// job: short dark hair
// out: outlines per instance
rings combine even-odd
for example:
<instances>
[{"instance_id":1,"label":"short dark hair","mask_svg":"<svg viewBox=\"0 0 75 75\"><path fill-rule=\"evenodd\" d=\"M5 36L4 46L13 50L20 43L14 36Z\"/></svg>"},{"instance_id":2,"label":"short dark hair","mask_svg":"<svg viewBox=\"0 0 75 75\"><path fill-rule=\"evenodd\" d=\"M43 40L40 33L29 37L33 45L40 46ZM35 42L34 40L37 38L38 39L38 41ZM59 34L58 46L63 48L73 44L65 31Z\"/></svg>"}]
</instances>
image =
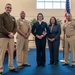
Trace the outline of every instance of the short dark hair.
<instances>
[{"instance_id":1,"label":"short dark hair","mask_svg":"<svg viewBox=\"0 0 75 75\"><path fill-rule=\"evenodd\" d=\"M50 26L51 24L52 26L51 19L54 18L55 22L54 24L57 25L57 21L55 17L53 15L50 19L49 24L50 22Z\"/></svg>"},{"instance_id":2,"label":"short dark hair","mask_svg":"<svg viewBox=\"0 0 75 75\"><path fill-rule=\"evenodd\" d=\"M9 3L5 4L8 5L12 5Z\"/></svg>"},{"instance_id":3,"label":"short dark hair","mask_svg":"<svg viewBox=\"0 0 75 75\"><path fill-rule=\"evenodd\" d=\"M38 21L38 16L41 15L42 17L42 21L44 18L44 17L42 13L38 13L37 18Z\"/></svg>"},{"instance_id":4,"label":"short dark hair","mask_svg":"<svg viewBox=\"0 0 75 75\"><path fill-rule=\"evenodd\" d=\"M25 13L24 11L21 11L20 14L22 13L26 14Z\"/></svg>"}]
</instances>

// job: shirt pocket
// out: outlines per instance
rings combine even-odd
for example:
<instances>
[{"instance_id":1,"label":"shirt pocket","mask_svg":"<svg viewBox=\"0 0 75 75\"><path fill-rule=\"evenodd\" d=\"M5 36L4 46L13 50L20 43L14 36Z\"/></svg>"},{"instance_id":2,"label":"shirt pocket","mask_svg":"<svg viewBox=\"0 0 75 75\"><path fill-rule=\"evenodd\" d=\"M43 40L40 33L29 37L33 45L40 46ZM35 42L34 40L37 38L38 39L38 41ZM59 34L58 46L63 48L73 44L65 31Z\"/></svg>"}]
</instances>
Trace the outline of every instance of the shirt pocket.
<instances>
[{"instance_id":1,"label":"shirt pocket","mask_svg":"<svg viewBox=\"0 0 75 75\"><path fill-rule=\"evenodd\" d=\"M20 22L20 26L24 25L24 24L21 20Z\"/></svg>"},{"instance_id":2,"label":"shirt pocket","mask_svg":"<svg viewBox=\"0 0 75 75\"><path fill-rule=\"evenodd\" d=\"M74 31L75 29L75 28L72 24L70 27L71 32L72 31Z\"/></svg>"}]
</instances>

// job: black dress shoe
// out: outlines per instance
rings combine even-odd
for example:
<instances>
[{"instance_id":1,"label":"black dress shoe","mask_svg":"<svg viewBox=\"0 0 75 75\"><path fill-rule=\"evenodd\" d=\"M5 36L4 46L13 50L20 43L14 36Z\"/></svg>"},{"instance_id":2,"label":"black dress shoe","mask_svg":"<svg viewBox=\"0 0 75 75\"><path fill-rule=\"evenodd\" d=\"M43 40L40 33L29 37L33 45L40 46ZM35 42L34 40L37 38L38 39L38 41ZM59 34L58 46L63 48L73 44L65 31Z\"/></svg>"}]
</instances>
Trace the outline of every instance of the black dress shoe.
<instances>
[{"instance_id":1,"label":"black dress shoe","mask_svg":"<svg viewBox=\"0 0 75 75\"><path fill-rule=\"evenodd\" d=\"M24 67L22 66L18 66L18 69L22 69Z\"/></svg>"},{"instance_id":2,"label":"black dress shoe","mask_svg":"<svg viewBox=\"0 0 75 75\"><path fill-rule=\"evenodd\" d=\"M30 67L32 65L28 64L24 64L21 66L25 66Z\"/></svg>"},{"instance_id":3,"label":"black dress shoe","mask_svg":"<svg viewBox=\"0 0 75 75\"><path fill-rule=\"evenodd\" d=\"M55 63L54 62L51 62L47 65L51 65Z\"/></svg>"},{"instance_id":4,"label":"black dress shoe","mask_svg":"<svg viewBox=\"0 0 75 75\"><path fill-rule=\"evenodd\" d=\"M37 67L40 67L41 65L42 64L38 64Z\"/></svg>"},{"instance_id":5,"label":"black dress shoe","mask_svg":"<svg viewBox=\"0 0 75 75\"><path fill-rule=\"evenodd\" d=\"M45 65L42 65L42 67L45 67Z\"/></svg>"},{"instance_id":6,"label":"black dress shoe","mask_svg":"<svg viewBox=\"0 0 75 75\"><path fill-rule=\"evenodd\" d=\"M0 72L0 75L3 75L3 72Z\"/></svg>"},{"instance_id":7,"label":"black dress shoe","mask_svg":"<svg viewBox=\"0 0 75 75\"><path fill-rule=\"evenodd\" d=\"M63 66L65 66L70 65L68 63L64 63Z\"/></svg>"},{"instance_id":8,"label":"black dress shoe","mask_svg":"<svg viewBox=\"0 0 75 75\"><path fill-rule=\"evenodd\" d=\"M72 65L73 68L75 68L75 65Z\"/></svg>"},{"instance_id":9,"label":"black dress shoe","mask_svg":"<svg viewBox=\"0 0 75 75\"><path fill-rule=\"evenodd\" d=\"M18 70L14 68L15 69L10 69L11 72L18 72Z\"/></svg>"},{"instance_id":10,"label":"black dress shoe","mask_svg":"<svg viewBox=\"0 0 75 75\"><path fill-rule=\"evenodd\" d=\"M45 67L45 64L41 64L42 67Z\"/></svg>"},{"instance_id":11,"label":"black dress shoe","mask_svg":"<svg viewBox=\"0 0 75 75\"><path fill-rule=\"evenodd\" d=\"M58 65L58 63L54 63L54 65Z\"/></svg>"},{"instance_id":12,"label":"black dress shoe","mask_svg":"<svg viewBox=\"0 0 75 75\"><path fill-rule=\"evenodd\" d=\"M38 65L35 67L40 67L42 65Z\"/></svg>"}]
</instances>

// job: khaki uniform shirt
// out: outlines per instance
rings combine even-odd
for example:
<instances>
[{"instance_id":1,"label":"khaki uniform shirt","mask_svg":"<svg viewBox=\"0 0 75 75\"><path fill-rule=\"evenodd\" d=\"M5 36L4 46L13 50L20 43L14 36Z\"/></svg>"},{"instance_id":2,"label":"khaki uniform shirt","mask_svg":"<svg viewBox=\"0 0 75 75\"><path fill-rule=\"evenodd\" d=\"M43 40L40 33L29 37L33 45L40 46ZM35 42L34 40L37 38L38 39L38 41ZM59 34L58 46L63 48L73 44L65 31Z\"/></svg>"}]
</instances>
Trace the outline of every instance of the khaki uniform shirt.
<instances>
[{"instance_id":1,"label":"khaki uniform shirt","mask_svg":"<svg viewBox=\"0 0 75 75\"><path fill-rule=\"evenodd\" d=\"M64 25L63 30L65 30L65 33L67 37L74 36L75 36L75 22L73 20L70 22L68 22Z\"/></svg>"},{"instance_id":2,"label":"khaki uniform shirt","mask_svg":"<svg viewBox=\"0 0 75 75\"><path fill-rule=\"evenodd\" d=\"M20 19L17 20L17 27L25 34L27 34L29 32L30 34L29 30L30 32L30 25L28 21L20 18Z\"/></svg>"}]
</instances>

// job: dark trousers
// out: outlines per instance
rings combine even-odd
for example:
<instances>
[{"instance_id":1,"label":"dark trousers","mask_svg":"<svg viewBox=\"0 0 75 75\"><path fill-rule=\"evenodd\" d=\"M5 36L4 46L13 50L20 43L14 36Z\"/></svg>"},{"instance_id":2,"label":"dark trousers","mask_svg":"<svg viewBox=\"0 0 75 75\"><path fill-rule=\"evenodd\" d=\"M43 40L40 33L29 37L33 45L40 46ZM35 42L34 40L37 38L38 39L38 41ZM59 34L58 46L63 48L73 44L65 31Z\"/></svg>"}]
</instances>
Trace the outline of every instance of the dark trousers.
<instances>
[{"instance_id":1,"label":"dark trousers","mask_svg":"<svg viewBox=\"0 0 75 75\"><path fill-rule=\"evenodd\" d=\"M48 43L50 54L50 62L53 63L58 63L58 58L59 48L60 40L56 40L53 42L48 41Z\"/></svg>"},{"instance_id":2,"label":"dark trousers","mask_svg":"<svg viewBox=\"0 0 75 75\"><path fill-rule=\"evenodd\" d=\"M45 50L46 42L46 38L38 39L36 37L35 41L36 45L36 53L37 65L45 65Z\"/></svg>"}]
</instances>

